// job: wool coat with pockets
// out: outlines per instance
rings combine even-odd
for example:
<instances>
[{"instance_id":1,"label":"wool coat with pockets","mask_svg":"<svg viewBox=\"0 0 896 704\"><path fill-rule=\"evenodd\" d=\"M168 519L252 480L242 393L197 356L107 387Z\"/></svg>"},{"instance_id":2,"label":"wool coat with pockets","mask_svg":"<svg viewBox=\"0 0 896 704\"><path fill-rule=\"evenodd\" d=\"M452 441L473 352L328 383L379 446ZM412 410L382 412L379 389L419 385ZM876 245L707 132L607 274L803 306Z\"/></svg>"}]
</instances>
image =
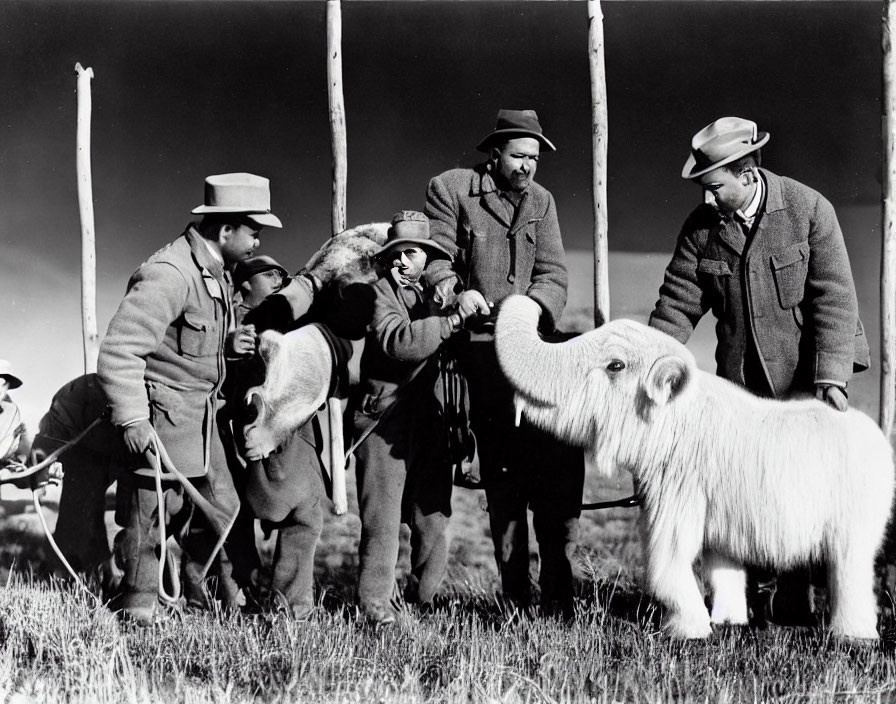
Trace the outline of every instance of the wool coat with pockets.
<instances>
[{"instance_id":1,"label":"wool coat with pockets","mask_svg":"<svg viewBox=\"0 0 896 704\"><path fill-rule=\"evenodd\" d=\"M429 184L424 211L429 219L432 239L447 249L454 259L453 269L459 276L466 289L479 291L487 301L497 304L513 293L528 295L540 304L544 313L542 320L545 328L552 330L561 317L567 298L568 275L554 198L548 190L533 181L523 193L515 217L511 217L490 173L481 165L473 169L452 169L433 178ZM432 262L427 279L431 283L450 266L447 262Z\"/></svg>"},{"instance_id":2,"label":"wool coat with pockets","mask_svg":"<svg viewBox=\"0 0 896 704\"><path fill-rule=\"evenodd\" d=\"M223 268L195 228L190 227L183 235L151 256L130 278L126 294L111 321L99 352L97 374L111 406L113 424L120 426L138 419L149 419L176 467L189 478L207 474L211 443L218 441L215 419L216 396L225 376L224 342L232 320L232 285Z\"/></svg>"},{"instance_id":3,"label":"wool coat with pockets","mask_svg":"<svg viewBox=\"0 0 896 704\"><path fill-rule=\"evenodd\" d=\"M811 392L821 382L847 384L853 371L865 370L869 363L869 350L858 315L858 303L845 243L833 206L818 192L792 179L760 169L768 191L750 242L737 220L723 221L710 205L699 205L685 221L649 324L685 343L704 314L711 310L716 318L717 374L745 386L744 365L749 343L754 345L774 398L798 392Z\"/></svg>"}]
</instances>

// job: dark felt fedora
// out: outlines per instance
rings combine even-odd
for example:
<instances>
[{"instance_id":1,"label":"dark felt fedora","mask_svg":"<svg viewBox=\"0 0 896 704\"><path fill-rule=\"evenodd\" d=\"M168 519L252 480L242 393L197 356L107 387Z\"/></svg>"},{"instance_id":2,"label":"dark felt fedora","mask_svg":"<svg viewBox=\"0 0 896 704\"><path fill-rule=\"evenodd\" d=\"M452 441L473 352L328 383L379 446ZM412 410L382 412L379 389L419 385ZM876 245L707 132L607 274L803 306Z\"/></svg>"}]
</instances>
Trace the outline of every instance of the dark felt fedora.
<instances>
[{"instance_id":1,"label":"dark felt fedora","mask_svg":"<svg viewBox=\"0 0 896 704\"><path fill-rule=\"evenodd\" d=\"M479 151L487 152L499 139L503 141L517 137L531 137L537 139L547 150L556 151L554 144L544 136L536 112L532 110L520 110L500 109L498 114L494 130L485 137L476 147Z\"/></svg>"},{"instance_id":2,"label":"dark felt fedora","mask_svg":"<svg viewBox=\"0 0 896 704\"><path fill-rule=\"evenodd\" d=\"M398 212L393 216L385 244L375 255L379 258L384 258L394 249L404 246L417 246L426 250L435 257L452 259L450 253L443 247L430 239L429 219L423 212L406 210Z\"/></svg>"},{"instance_id":3,"label":"dark felt fedora","mask_svg":"<svg viewBox=\"0 0 896 704\"><path fill-rule=\"evenodd\" d=\"M759 132L756 122L737 117L723 117L706 126L693 136L691 143L691 152L683 168L682 175L684 179L693 179L740 158L759 149L768 142L770 135L766 132Z\"/></svg>"}]
</instances>

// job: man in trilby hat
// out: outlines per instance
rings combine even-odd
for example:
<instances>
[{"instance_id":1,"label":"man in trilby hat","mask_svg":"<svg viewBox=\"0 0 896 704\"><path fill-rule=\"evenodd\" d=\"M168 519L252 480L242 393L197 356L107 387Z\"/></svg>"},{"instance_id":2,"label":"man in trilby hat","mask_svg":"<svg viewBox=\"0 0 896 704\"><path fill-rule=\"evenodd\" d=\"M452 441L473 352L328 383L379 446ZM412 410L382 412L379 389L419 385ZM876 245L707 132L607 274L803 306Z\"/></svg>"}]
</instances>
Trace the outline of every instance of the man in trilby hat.
<instances>
[{"instance_id":1,"label":"man in trilby hat","mask_svg":"<svg viewBox=\"0 0 896 704\"><path fill-rule=\"evenodd\" d=\"M547 611L569 616L573 611L573 576L570 558L576 546L585 467L581 451L568 448L531 426L514 427L513 390L502 374L495 355L492 312L510 294L525 294L542 306L541 330L551 334L560 318L567 298L567 273L554 196L534 180L542 151L555 151L555 145L544 135L535 110L499 110L495 127L476 147L489 156L477 167L452 169L432 178L427 189L425 212L430 220L432 238L453 256L453 266L436 262L426 276L435 287L458 286L464 289L458 296L458 312L469 337L466 344L458 345L458 362L468 381L470 393L470 421L479 445L480 472L487 497L491 531L505 598L526 608L532 601L527 509L531 509L540 557L541 605Z\"/></svg>"},{"instance_id":2,"label":"man in trilby hat","mask_svg":"<svg viewBox=\"0 0 896 704\"><path fill-rule=\"evenodd\" d=\"M446 570L448 549L445 532L451 511L452 479L434 386L438 371L437 353L443 342L460 330L462 320L458 313L443 315L425 295L420 281L424 271L436 261L451 262L448 251L430 238L429 221L421 211L401 211L393 217L386 241L377 256L386 274L373 285L373 314L360 364L360 381L351 398L354 441L361 440L355 453L361 528L359 551L359 599L365 618L378 625L392 623L396 617L390 601L395 583L395 566L399 555L401 523L409 525L411 532L411 589L406 591L407 600L430 605Z\"/></svg>"},{"instance_id":3,"label":"man in trilby hat","mask_svg":"<svg viewBox=\"0 0 896 704\"><path fill-rule=\"evenodd\" d=\"M685 343L704 314L711 310L716 318L718 374L764 397L783 398L810 393L841 412L848 407L848 383L852 373L869 367L869 350L859 318L857 298L844 239L832 204L815 190L761 167L761 149L771 138L752 121L737 117L721 117L695 134L681 175L701 188L704 201L690 214L682 228L649 324ZM775 617L786 618L778 608Z\"/></svg>"},{"instance_id":4,"label":"man in trilby hat","mask_svg":"<svg viewBox=\"0 0 896 704\"><path fill-rule=\"evenodd\" d=\"M0 464L10 460L20 460L20 446L26 431L18 406L9 398L8 391L20 387L22 383L21 379L13 373L11 364L6 360L0 359Z\"/></svg>"},{"instance_id":5,"label":"man in trilby hat","mask_svg":"<svg viewBox=\"0 0 896 704\"><path fill-rule=\"evenodd\" d=\"M157 610L159 514L168 517L169 531L179 537L187 557L184 575L190 601L201 605L205 596L198 578L203 562L212 549L216 535L197 527L199 510L190 520L190 502L178 483L165 481L164 512L158 506L150 453L159 453L155 445L159 440L174 464L208 499L232 516L239 504L216 426L216 398L224 377L225 343L230 353L243 354L254 351L254 336L242 329L230 336L233 321L231 267L254 254L262 227L282 227L279 219L271 213L269 180L246 172L209 176L205 181L205 201L192 212L203 216L178 238L154 254L132 275L124 298L112 319L99 351L97 375L111 407L111 422L121 430L125 445L132 454L136 469L126 477L118 491L119 517L124 526L122 545L125 575L121 593L111 606L144 625L151 622ZM227 582L227 575L218 575L221 582Z\"/></svg>"}]
</instances>

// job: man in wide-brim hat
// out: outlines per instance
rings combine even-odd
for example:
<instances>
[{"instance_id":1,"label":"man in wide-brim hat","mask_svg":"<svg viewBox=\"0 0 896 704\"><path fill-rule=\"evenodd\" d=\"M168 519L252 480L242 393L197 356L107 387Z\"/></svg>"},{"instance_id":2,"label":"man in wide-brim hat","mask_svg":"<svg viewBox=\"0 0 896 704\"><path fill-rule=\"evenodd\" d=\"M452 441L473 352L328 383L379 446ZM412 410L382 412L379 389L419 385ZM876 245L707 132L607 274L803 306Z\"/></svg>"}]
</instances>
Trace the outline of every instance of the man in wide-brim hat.
<instances>
[{"instance_id":1,"label":"man in wide-brim hat","mask_svg":"<svg viewBox=\"0 0 896 704\"><path fill-rule=\"evenodd\" d=\"M552 332L561 316L567 299L567 270L554 196L534 179L543 153L556 151L553 142L546 137L535 110L500 109L493 129L476 146L488 155L485 162L473 168L452 169L432 178L428 187L425 211L430 220L432 239L453 255L453 265L437 262L427 272L427 278L438 287L464 287L458 295L458 312L471 337L457 347L460 365L467 378L470 392L470 422L478 443L482 483L487 496L492 537L505 598L527 608L533 597L529 574L528 509L532 509L540 559L541 600L545 611L571 616L574 610L572 568L569 558L576 546L584 473L582 453L561 444L527 424L515 428L512 389L497 363L493 337L493 313L509 294L526 294L542 306L541 331Z\"/></svg>"},{"instance_id":2,"label":"man in wide-brim hat","mask_svg":"<svg viewBox=\"0 0 896 704\"><path fill-rule=\"evenodd\" d=\"M239 505L216 426L216 399L224 377L225 345L229 354L252 353L255 343L252 334L230 335L233 289L229 271L236 263L254 255L262 227L281 227L281 221L271 212L269 179L247 173L226 173L206 178L204 203L193 210L202 220L188 226L183 235L151 256L130 278L127 292L112 320L99 351L97 375L110 404L112 423L120 429L125 445L134 457L135 471L127 475L117 491L124 524L122 547L125 574L121 593L111 606L142 624L151 623L158 609L157 591L159 515L167 515L178 525L189 519L191 504L178 483L165 482L166 511L160 511L155 492L152 452L159 456L154 444L160 440L175 466L227 515L232 515ZM184 571L188 601L202 605L205 599L197 576L217 537L207 531L183 530L183 546L189 560ZM218 584L227 583L229 575L221 573ZM192 520L199 522L197 510Z\"/></svg>"},{"instance_id":3,"label":"man in wide-brim hat","mask_svg":"<svg viewBox=\"0 0 896 704\"><path fill-rule=\"evenodd\" d=\"M718 374L764 397L783 398L806 393L841 411L847 410L847 386L853 372L868 368L869 350L858 315L858 304L845 243L833 206L820 193L796 181L761 168L761 150L771 139L755 122L740 117L722 117L695 133L681 175L701 188L703 201L685 221L649 324L686 343L701 317L711 309L716 318ZM777 608L775 618L788 618Z\"/></svg>"}]
</instances>

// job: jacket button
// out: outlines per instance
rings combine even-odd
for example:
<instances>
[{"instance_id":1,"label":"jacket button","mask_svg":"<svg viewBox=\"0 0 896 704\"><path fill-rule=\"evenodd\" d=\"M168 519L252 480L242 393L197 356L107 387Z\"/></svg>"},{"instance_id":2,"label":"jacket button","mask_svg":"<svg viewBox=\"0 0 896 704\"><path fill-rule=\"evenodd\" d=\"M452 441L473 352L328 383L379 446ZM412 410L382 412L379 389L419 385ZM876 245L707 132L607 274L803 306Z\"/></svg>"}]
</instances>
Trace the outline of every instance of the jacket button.
<instances>
[{"instance_id":1,"label":"jacket button","mask_svg":"<svg viewBox=\"0 0 896 704\"><path fill-rule=\"evenodd\" d=\"M510 273L507 277L508 282L513 283L515 280L515 275L514 273Z\"/></svg>"}]
</instances>

